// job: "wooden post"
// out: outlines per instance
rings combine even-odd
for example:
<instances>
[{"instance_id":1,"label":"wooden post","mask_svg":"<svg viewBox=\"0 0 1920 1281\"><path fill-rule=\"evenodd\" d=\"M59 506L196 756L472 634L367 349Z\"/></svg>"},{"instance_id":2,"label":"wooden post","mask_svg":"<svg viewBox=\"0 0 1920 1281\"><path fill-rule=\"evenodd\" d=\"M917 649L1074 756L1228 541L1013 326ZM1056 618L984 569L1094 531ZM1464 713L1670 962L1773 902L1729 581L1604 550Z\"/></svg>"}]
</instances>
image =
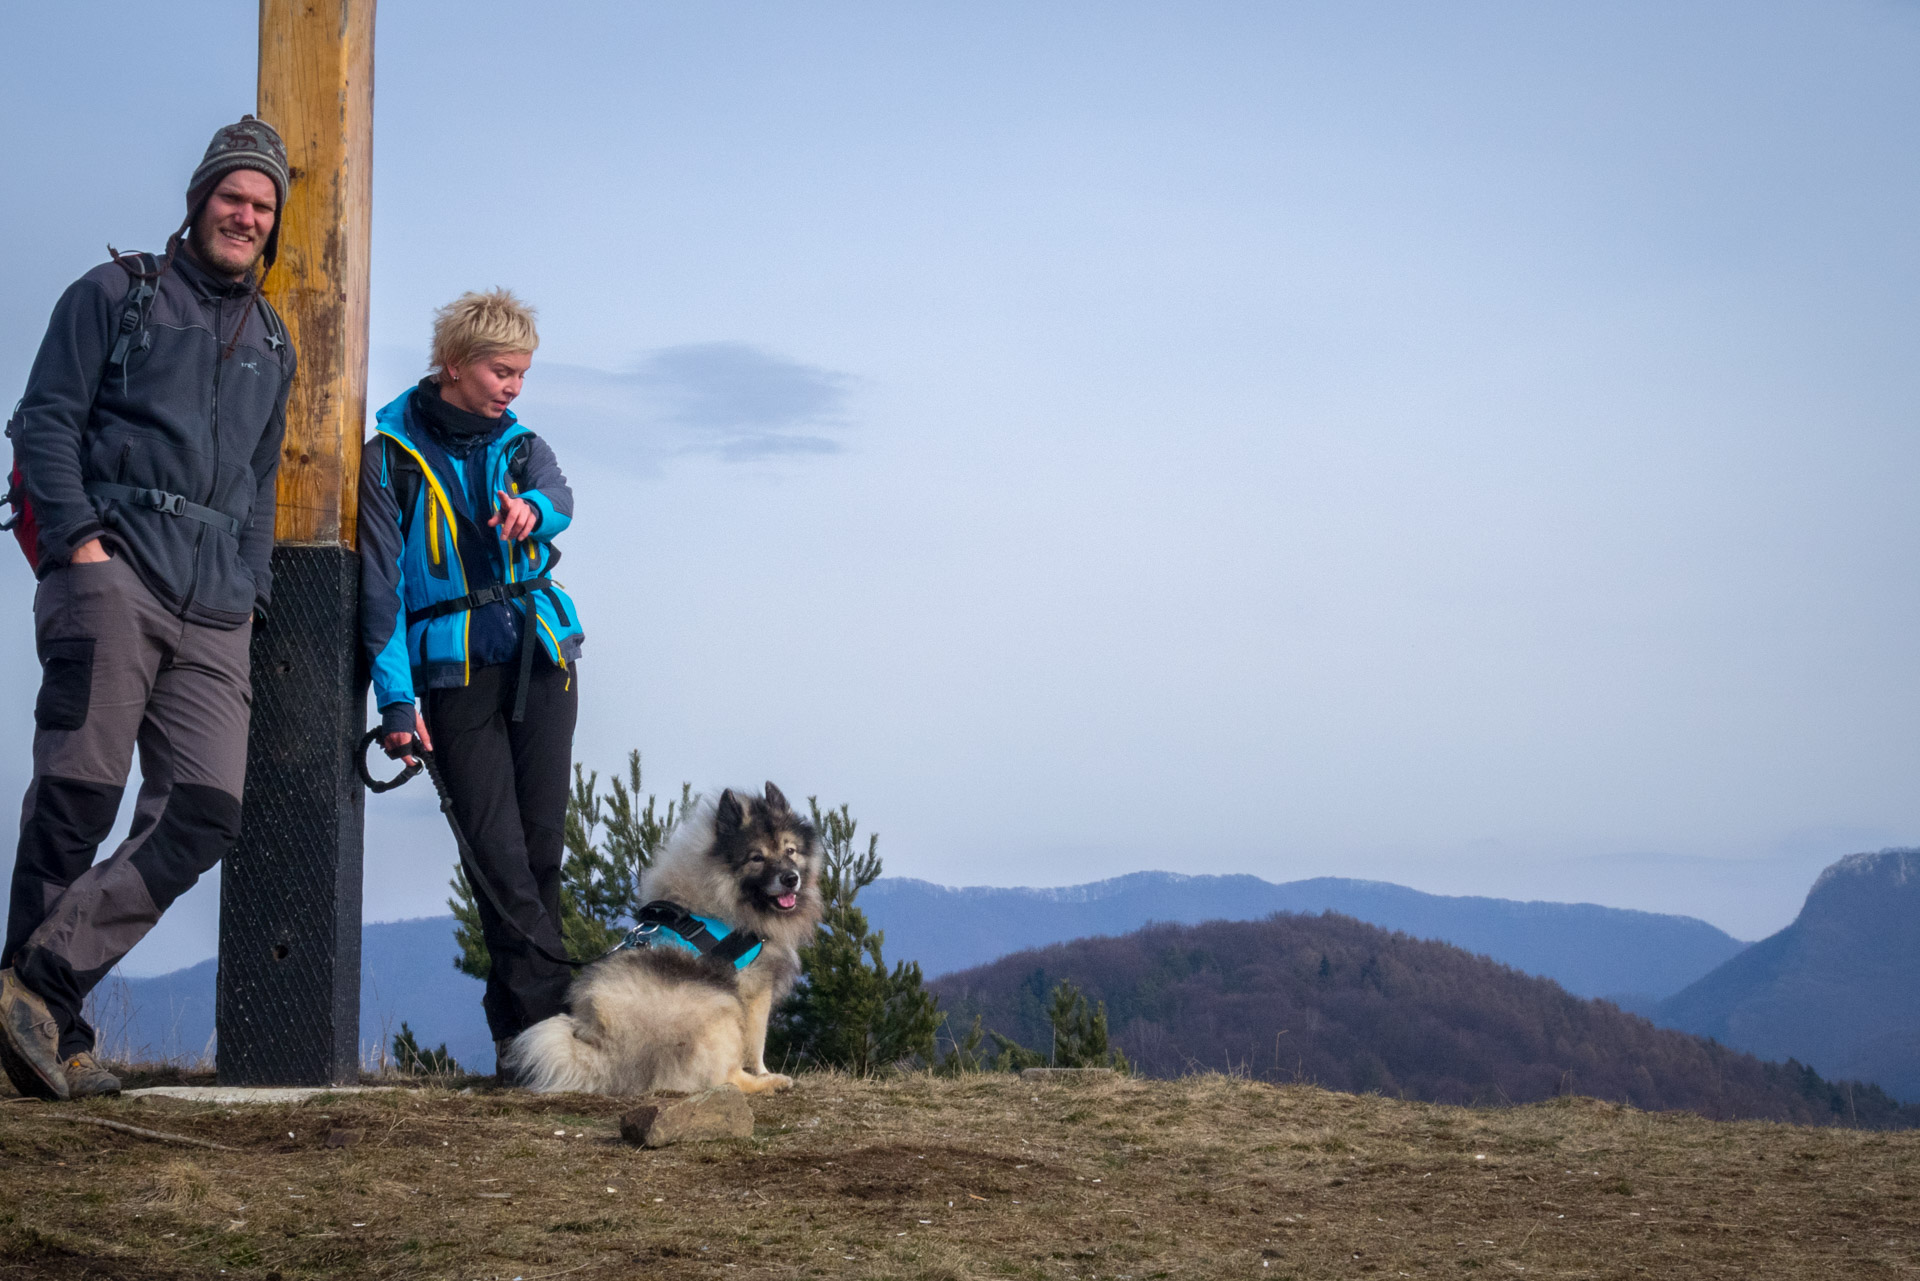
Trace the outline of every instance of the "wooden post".
<instances>
[{"instance_id":1,"label":"wooden post","mask_svg":"<svg viewBox=\"0 0 1920 1281\"><path fill-rule=\"evenodd\" d=\"M217 1016L219 1078L230 1084L342 1084L357 1080L363 797L353 762L364 717L364 681L357 637L358 562L354 550L357 472L365 419L370 228L373 0L260 0L258 115L279 130L288 148L292 184L280 223L279 257L265 290L285 321L299 356L279 474L272 604L252 643L253 714L240 842L223 870Z\"/></svg>"},{"instance_id":2,"label":"wooden post","mask_svg":"<svg viewBox=\"0 0 1920 1281\"><path fill-rule=\"evenodd\" d=\"M286 321L299 353L300 371L290 401L279 483L276 537L280 544L353 546L358 461L364 432L368 355L374 0L261 0L258 115L280 131L288 148L293 181L282 222L278 264L266 281L266 293Z\"/></svg>"}]
</instances>

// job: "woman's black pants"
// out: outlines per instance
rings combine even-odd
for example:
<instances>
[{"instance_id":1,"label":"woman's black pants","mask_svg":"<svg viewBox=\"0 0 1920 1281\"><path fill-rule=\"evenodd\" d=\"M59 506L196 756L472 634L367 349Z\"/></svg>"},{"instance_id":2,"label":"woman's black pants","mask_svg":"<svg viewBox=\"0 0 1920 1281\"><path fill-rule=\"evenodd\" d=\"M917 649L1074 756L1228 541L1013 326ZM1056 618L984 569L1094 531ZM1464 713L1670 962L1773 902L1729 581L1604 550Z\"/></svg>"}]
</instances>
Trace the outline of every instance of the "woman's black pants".
<instances>
[{"instance_id":1,"label":"woman's black pants","mask_svg":"<svg viewBox=\"0 0 1920 1281\"><path fill-rule=\"evenodd\" d=\"M494 1039L502 1041L563 1010L572 971L528 947L527 936L558 957L567 955L560 931L560 888L572 747L578 705L577 666L562 670L543 660L534 665L523 722L511 721L518 674L517 663L474 668L466 687L429 690L424 709L427 727L461 827L479 869L515 923L507 925L483 888L472 887L492 965L482 1004Z\"/></svg>"}]
</instances>

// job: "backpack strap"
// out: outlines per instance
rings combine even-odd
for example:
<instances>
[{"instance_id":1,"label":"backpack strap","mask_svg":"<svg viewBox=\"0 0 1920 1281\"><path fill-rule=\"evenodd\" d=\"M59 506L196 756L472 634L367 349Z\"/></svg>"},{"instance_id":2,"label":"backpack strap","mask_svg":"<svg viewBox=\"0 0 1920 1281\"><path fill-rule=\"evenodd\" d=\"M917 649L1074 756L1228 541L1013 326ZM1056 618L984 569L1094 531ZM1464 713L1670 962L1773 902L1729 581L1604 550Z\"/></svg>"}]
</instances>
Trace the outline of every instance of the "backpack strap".
<instances>
[{"instance_id":1,"label":"backpack strap","mask_svg":"<svg viewBox=\"0 0 1920 1281\"><path fill-rule=\"evenodd\" d=\"M527 482L530 466L531 447L535 437L533 433L529 431L516 438L510 446L507 462L507 475L519 491L524 491L527 487Z\"/></svg>"},{"instance_id":2,"label":"backpack strap","mask_svg":"<svg viewBox=\"0 0 1920 1281\"><path fill-rule=\"evenodd\" d=\"M391 439L383 434L380 438L385 455L385 467L389 486L394 492L399 513L399 521L403 545L410 535L414 512L425 478L413 456L404 449L395 448Z\"/></svg>"},{"instance_id":3,"label":"backpack strap","mask_svg":"<svg viewBox=\"0 0 1920 1281\"><path fill-rule=\"evenodd\" d=\"M128 273L130 284L123 301L113 345L106 363L106 373L120 368L124 380L126 362L133 351L146 349L150 344L147 323L161 273L158 260L149 253L115 254L114 261Z\"/></svg>"},{"instance_id":4,"label":"backpack strap","mask_svg":"<svg viewBox=\"0 0 1920 1281\"><path fill-rule=\"evenodd\" d=\"M469 610L479 609L491 604L516 600L531 593L551 590L552 583L549 578L539 577L510 583L498 583L489 585L460 597L439 601L418 610L407 610L408 626Z\"/></svg>"},{"instance_id":5,"label":"backpack strap","mask_svg":"<svg viewBox=\"0 0 1920 1281\"><path fill-rule=\"evenodd\" d=\"M8 477L8 486L3 496L0 496L0 504L12 507L12 514L5 520L0 522L0 531L12 531L22 522L27 512L27 501L25 493L24 476L16 457ZM24 401L24 396L15 406L5 426L5 437L10 440L14 440Z\"/></svg>"},{"instance_id":6,"label":"backpack strap","mask_svg":"<svg viewBox=\"0 0 1920 1281\"><path fill-rule=\"evenodd\" d=\"M155 510L163 514L191 519L218 529L237 537L242 527L238 519L216 509L191 502L183 495L154 488L141 488L106 482L87 482L84 489L90 496Z\"/></svg>"},{"instance_id":7,"label":"backpack strap","mask_svg":"<svg viewBox=\"0 0 1920 1281\"><path fill-rule=\"evenodd\" d=\"M129 282L113 332L112 344L102 372L101 385L105 384L115 369L120 369L124 384L126 362L134 351L147 349L151 341L147 325L159 281L164 272L162 263L153 254L141 252L123 254L109 247L111 259L127 273ZM23 471L18 460L16 440L16 456L4 495L0 495L0 505L10 506L14 513L0 525L0 530L12 530L27 518L29 507ZM16 405L6 425L5 434L10 440L15 438L23 400Z\"/></svg>"}]
</instances>

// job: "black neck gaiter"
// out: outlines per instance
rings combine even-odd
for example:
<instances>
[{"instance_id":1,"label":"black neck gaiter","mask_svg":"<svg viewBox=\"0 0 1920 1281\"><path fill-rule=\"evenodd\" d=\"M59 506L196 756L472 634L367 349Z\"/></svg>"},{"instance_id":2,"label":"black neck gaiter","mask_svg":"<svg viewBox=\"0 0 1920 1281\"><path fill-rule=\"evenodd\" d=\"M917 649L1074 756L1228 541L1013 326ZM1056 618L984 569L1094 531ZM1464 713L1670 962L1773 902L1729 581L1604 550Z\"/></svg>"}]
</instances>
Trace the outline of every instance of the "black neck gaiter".
<instances>
[{"instance_id":1,"label":"black neck gaiter","mask_svg":"<svg viewBox=\"0 0 1920 1281\"><path fill-rule=\"evenodd\" d=\"M429 377L421 379L412 396L412 406L439 444L450 456L465 459L474 447L493 440L506 425L506 416L491 418L468 412L443 399L437 380Z\"/></svg>"}]
</instances>

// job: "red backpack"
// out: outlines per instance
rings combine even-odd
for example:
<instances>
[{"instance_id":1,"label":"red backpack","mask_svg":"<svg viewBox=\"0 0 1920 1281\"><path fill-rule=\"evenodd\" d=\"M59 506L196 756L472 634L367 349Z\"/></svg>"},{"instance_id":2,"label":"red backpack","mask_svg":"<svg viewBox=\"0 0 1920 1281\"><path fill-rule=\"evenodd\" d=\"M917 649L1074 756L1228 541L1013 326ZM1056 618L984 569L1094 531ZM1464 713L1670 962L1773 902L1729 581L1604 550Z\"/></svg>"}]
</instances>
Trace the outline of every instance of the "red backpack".
<instances>
[{"instance_id":1,"label":"red backpack","mask_svg":"<svg viewBox=\"0 0 1920 1281\"><path fill-rule=\"evenodd\" d=\"M22 469L16 455L9 476L9 486L0 501L14 508L14 515L0 524L0 528L12 531L30 565L38 569L38 521L26 493ZM9 421L7 431L8 438L13 436L13 422Z\"/></svg>"},{"instance_id":2,"label":"red backpack","mask_svg":"<svg viewBox=\"0 0 1920 1281\"><path fill-rule=\"evenodd\" d=\"M145 349L151 341L145 325L163 268L153 255L144 253L114 254L114 261L126 270L131 282L123 302L115 340L103 371L102 384L117 368L124 373L125 364L132 351ZM7 488L0 502L13 508L13 516L0 523L0 530L11 530L30 566L37 570L40 561L38 520L31 504L18 452L16 430L20 422L22 402L17 403L4 431L7 438L16 442Z\"/></svg>"}]
</instances>

